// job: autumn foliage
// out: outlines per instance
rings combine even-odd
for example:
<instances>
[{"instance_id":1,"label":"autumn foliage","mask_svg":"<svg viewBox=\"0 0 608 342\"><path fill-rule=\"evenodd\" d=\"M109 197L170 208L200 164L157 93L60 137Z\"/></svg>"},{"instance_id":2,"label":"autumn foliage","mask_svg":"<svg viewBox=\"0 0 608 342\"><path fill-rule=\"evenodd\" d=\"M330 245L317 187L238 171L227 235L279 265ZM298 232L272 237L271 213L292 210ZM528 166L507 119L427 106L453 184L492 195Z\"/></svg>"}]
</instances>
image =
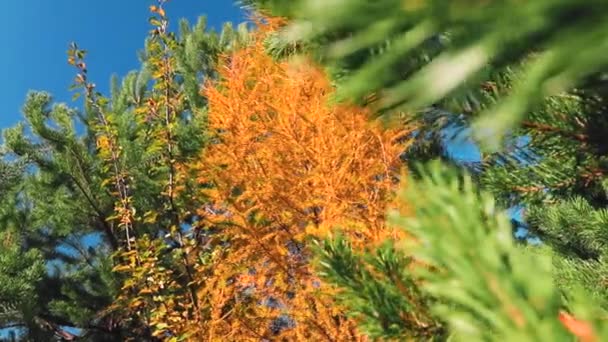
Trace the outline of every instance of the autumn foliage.
<instances>
[{"instance_id":1,"label":"autumn foliage","mask_svg":"<svg viewBox=\"0 0 608 342\"><path fill-rule=\"evenodd\" d=\"M385 225L385 211L392 204L401 169L400 154L404 151L408 129L389 129L370 119L369 110L355 106L331 104L333 88L323 71L308 61L277 61L265 52L264 40L277 25L275 19L264 19L249 45L226 55L217 71L217 81L207 81L201 88L206 102L210 142L201 154L194 158L181 150L175 134L188 107L175 54L178 42L167 30L167 18L161 2L151 8L153 29L146 48L147 64L153 83L152 89L132 104L134 136L151 157L149 182L155 184L156 210L141 212L129 184L138 175L129 173L124 164L115 114L105 98L100 97L86 78L83 52L75 48L70 55L70 62L80 70L78 84L84 90L88 106L96 112L97 148L103 159L107 179L103 182L116 200L114 221L124 237L116 240L114 271L120 274L122 285L115 302L102 314L116 316L137 335L151 340L236 341L267 339L324 341L353 341L366 339L356 329L356 324L333 299L336 290L323 283L315 273L311 244L338 232L351 238L355 247L361 249L400 234Z\"/></svg>"},{"instance_id":2,"label":"autumn foliage","mask_svg":"<svg viewBox=\"0 0 608 342\"><path fill-rule=\"evenodd\" d=\"M337 229L348 235L361 247L381 240L395 233L385 226L385 212L392 199L400 162L399 157L404 148L401 142L404 131L384 129L379 123L369 121L369 113L363 108L344 105L330 106L332 87L322 71L307 61L292 62L276 61L265 53L263 36L270 28L263 26L253 44L227 57L219 71L221 82L205 85L204 92L209 102L209 124L216 137L196 166L200 171L199 181L209 187L205 194L211 199L211 204L200 210L201 224L198 228L209 236L208 248L214 249L214 256L205 267L208 271L199 292L209 308L208 339L244 340L279 336L290 340L331 341L350 341L360 339L352 323L332 301L332 290L320 282L311 266L310 241L331 234Z\"/></svg>"},{"instance_id":3,"label":"autumn foliage","mask_svg":"<svg viewBox=\"0 0 608 342\"><path fill-rule=\"evenodd\" d=\"M602 301L603 288L597 286L601 273L593 270L605 256L601 244L583 248L605 238L606 214L601 208L608 186L588 192L589 183L571 193L593 194L593 207L582 197L547 213L533 212L526 228L569 258L560 261L559 254L523 253L508 236L515 225L499 210L507 193L501 183L496 199L474 182L493 184L491 177L517 183L506 174L520 169L500 160L501 171L493 176L492 159L451 172L436 161L408 177L404 166L446 151L439 138L467 120L452 121L445 111L423 109L418 116L400 115L405 105L391 106L390 120L376 121L378 106L409 90L398 85L394 75L379 75L392 88L351 98L367 97L364 106L347 103L348 94L387 69L405 77L410 63L437 57L421 75L432 75L436 66L459 66L463 60L441 52L432 25L404 26L387 15L369 33L352 31L363 16L379 17L392 1L369 7L362 1L345 1L325 19L334 33L308 36L290 46L278 30L289 23L277 18L254 17L253 31L246 22L235 29L228 24L219 32L207 29L203 17L193 26L182 20L177 34L170 30L165 0L156 0L149 8L151 29L140 57L142 68L112 82L109 97L102 96L89 76L85 50L72 43L67 62L76 69L74 101L83 96L83 110L51 105L51 95L41 92L29 94L24 108L25 123L5 131L0 149L0 247L0 330L23 330L23 340L102 341L261 341L478 340L560 340L600 341L605 334L605 310L593 310L575 281L561 284L559 278L577 271L589 280L593 301ZM341 71L338 90L321 67L304 55L308 52ZM592 232L569 239L552 239L554 225ZM585 86L568 98L566 109L587 110L569 102L586 94ZM425 49L397 63L394 51ZM304 32L296 16L290 33ZM350 57L346 63L332 64L344 52ZM550 263L565 268L551 277ZM348 12L356 21L339 23ZM243 0L243 4L261 4L269 1ZM328 51L321 45L338 38ZM376 59L367 67L367 53ZM572 262L577 255L585 268ZM525 149L544 149L529 143ZM563 100L555 98L551 111ZM576 220L585 214L593 220ZM559 63L546 70L559 70ZM475 169L475 178L465 171Z\"/></svg>"}]
</instances>

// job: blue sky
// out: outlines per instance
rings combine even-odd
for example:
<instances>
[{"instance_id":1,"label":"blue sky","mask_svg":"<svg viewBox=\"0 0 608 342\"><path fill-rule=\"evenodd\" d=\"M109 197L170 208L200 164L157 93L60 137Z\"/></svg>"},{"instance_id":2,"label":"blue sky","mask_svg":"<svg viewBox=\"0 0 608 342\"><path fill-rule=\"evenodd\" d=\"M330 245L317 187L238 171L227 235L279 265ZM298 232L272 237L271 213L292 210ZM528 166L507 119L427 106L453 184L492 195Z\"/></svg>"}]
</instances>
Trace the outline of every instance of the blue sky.
<instances>
[{"instance_id":1,"label":"blue sky","mask_svg":"<svg viewBox=\"0 0 608 342\"><path fill-rule=\"evenodd\" d=\"M71 96L67 89L75 75L74 71L66 62L66 51L69 43L74 40L83 48L89 51L87 62L91 78L102 90L106 89L112 72L123 76L129 71L138 68L137 51L143 48L143 43L150 27L147 21L149 15L148 6L154 4L155 0L106 0L102 1L62 0L4 0L0 13L0 128L11 126L22 118L20 110L28 90L47 90L59 101L71 103ZM233 0L172 0L165 6L175 28L178 18L186 18L194 23L199 15L207 14L210 26L220 29L222 22L231 21L237 23L245 20L245 14Z\"/></svg>"}]
</instances>

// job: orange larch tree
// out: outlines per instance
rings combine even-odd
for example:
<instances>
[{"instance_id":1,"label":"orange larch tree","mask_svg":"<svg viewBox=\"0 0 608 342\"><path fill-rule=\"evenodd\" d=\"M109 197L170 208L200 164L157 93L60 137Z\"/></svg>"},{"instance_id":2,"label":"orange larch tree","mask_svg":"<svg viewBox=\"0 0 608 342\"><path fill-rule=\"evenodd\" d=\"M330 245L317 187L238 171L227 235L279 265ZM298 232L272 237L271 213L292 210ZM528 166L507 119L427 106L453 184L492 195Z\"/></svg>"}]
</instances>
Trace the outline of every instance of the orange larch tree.
<instances>
[{"instance_id":1,"label":"orange larch tree","mask_svg":"<svg viewBox=\"0 0 608 342\"><path fill-rule=\"evenodd\" d=\"M311 266L310 241L327 236L337 229L350 237L360 249L398 233L385 225L385 211L392 200L401 165L399 155L404 149L404 138L412 129L386 129L378 122L370 121L368 110L346 105L331 106L332 87L322 70L307 61L276 61L264 51L264 38L276 25L271 18L270 24L260 25L257 37L251 45L226 57L219 71L220 81L206 84L204 94L209 100L209 126L216 136L198 163L200 183L208 187L207 193L213 204L200 209L199 233L208 237L206 248L215 248L211 258L199 265L200 297L209 309L206 329L209 339L285 338L291 340L342 341L362 340L353 324L332 300L332 290L318 279Z\"/></svg>"}]
</instances>

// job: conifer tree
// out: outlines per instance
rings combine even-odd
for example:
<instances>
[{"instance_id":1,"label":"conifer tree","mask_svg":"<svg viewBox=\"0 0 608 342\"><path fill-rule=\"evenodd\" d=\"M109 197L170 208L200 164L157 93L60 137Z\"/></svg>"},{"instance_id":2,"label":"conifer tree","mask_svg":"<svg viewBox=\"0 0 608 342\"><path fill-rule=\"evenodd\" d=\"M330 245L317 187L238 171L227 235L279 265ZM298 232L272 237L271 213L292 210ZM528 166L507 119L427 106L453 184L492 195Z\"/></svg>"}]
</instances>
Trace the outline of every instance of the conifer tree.
<instances>
[{"instance_id":1,"label":"conifer tree","mask_svg":"<svg viewBox=\"0 0 608 342\"><path fill-rule=\"evenodd\" d=\"M309 240L329 235L335 225L340 226L361 248L392 236L395 232L384 224L384 210L393 197L394 181L399 171L399 156L404 147L401 141L407 130L385 130L376 122L367 122L368 113L362 108L344 105L333 107L327 103L333 89L322 72L305 61L295 64L273 60L265 51L264 40L276 24L273 19L266 18L256 34L256 39L251 45L228 56L223 67L219 69L220 79L216 84L208 84L205 93L209 101L209 128L217 135L200 160L200 182L211 188L206 192L212 202L212 207L204 207L199 214L205 219L199 229L209 236L208 248L216 250L207 264L200 297L205 299L210 311L206 331L210 340L223 336L238 340L258 338L271 339L349 341L363 339L331 298L332 290L320 282L309 266Z\"/></svg>"},{"instance_id":2,"label":"conifer tree","mask_svg":"<svg viewBox=\"0 0 608 342\"><path fill-rule=\"evenodd\" d=\"M171 172L187 180L187 172L177 165L199 154L206 141L206 99L198 92L202 80L216 77L214 70L218 55L247 41L246 25L235 28L227 24L219 34L207 28L203 17L192 27L185 21L181 21L179 36L166 30L166 18L161 6L155 6L155 30L141 55L142 70L129 73L121 82L113 77L110 96L104 98L87 78L86 52L73 44L68 61L79 70L75 85L84 86L85 105L82 111L60 104L54 104L50 95L41 91L28 94L23 110L26 121L4 131L1 191L1 234L4 245L0 264L7 276L19 278L19 282L0 281L1 327L18 327L24 340L74 339L65 327L81 329L82 338L91 341L115 341L134 336L140 340L149 338L154 326L132 314L133 320L124 319L123 310L112 310L126 277L112 270L121 260L115 256L132 242L126 236L127 228L131 238L148 234L156 245L160 241L174 256L180 248L175 226L191 225L193 218L192 212L202 204L175 183L168 185ZM185 283L183 259L175 258L170 265L176 268L177 280ZM170 69L165 69L158 57L165 52L170 48ZM170 122L162 121L159 112L167 108ZM170 204L173 200L179 208L178 217ZM161 102L160 107L154 107L152 102ZM181 179L179 186L189 188ZM169 94L164 99L163 103L160 94Z\"/></svg>"}]
</instances>

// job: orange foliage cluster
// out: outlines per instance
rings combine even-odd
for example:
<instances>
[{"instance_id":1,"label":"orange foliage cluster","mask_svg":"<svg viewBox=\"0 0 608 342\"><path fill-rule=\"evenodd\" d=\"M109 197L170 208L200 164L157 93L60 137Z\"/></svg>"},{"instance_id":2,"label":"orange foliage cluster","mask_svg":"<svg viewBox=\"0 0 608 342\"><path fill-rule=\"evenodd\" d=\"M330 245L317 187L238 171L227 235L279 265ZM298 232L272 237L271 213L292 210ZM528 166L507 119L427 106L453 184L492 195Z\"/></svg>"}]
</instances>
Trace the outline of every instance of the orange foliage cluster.
<instances>
[{"instance_id":1,"label":"orange foliage cluster","mask_svg":"<svg viewBox=\"0 0 608 342\"><path fill-rule=\"evenodd\" d=\"M332 290L320 282L311 268L310 239L323 238L339 227L359 248L398 234L386 226L384 214L392 199L400 163L399 155L405 147L400 142L405 131L385 129L375 122L370 122L366 109L347 105L329 106L333 89L322 71L306 62L295 63L277 62L265 53L263 39L267 26L252 45L228 57L220 71L221 82L207 85L204 91L209 101L209 125L218 138L207 150L197 166L200 170L200 182L211 186L208 195L214 204L199 213L206 223L197 228L203 231L208 227L221 227L219 233L209 234L216 247L212 261L199 268L201 285L199 296L210 310L210 319L206 328L209 339L285 338L291 340L332 341L361 340L354 328L354 323L347 319L331 300ZM272 327L282 321L282 329Z\"/></svg>"}]
</instances>

